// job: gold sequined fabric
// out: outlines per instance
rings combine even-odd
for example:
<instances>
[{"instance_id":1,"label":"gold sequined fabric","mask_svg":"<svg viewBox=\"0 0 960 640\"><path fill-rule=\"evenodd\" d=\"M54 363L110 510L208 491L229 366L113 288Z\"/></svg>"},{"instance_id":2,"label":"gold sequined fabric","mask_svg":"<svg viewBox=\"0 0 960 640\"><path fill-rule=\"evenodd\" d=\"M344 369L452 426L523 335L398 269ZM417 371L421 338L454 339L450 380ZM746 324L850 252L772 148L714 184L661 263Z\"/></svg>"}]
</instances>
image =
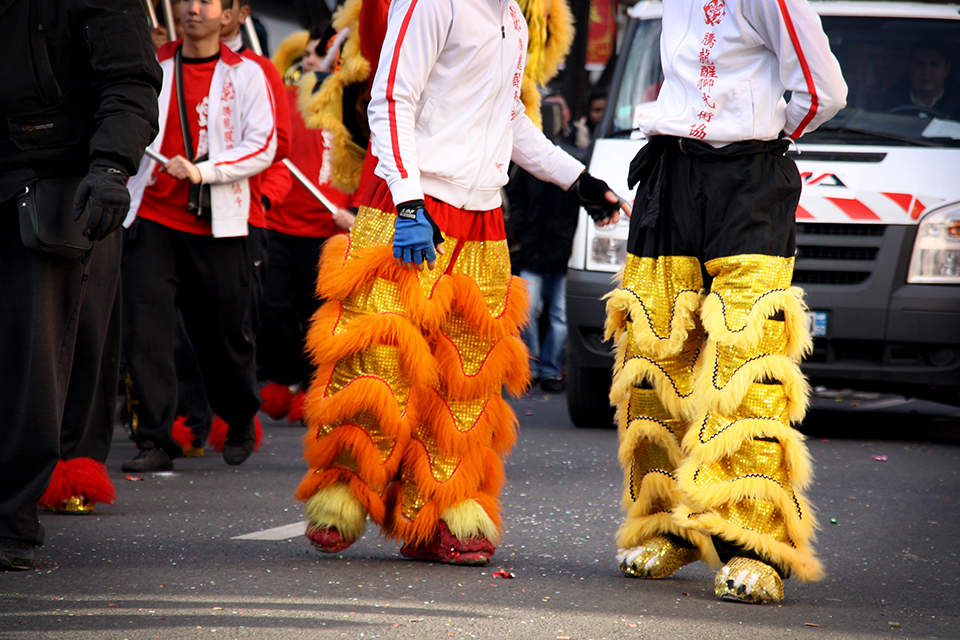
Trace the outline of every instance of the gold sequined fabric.
<instances>
[{"instance_id":1,"label":"gold sequined fabric","mask_svg":"<svg viewBox=\"0 0 960 640\"><path fill-rule=\"evenodd\" d=\"M725 416L720 413L709 411L699 425L698 439L701 444L709 442L731 427L750 419L765 419L775 421L781 424L789 424L787 409L787 399L782 386L777 384L762 384L754 383L744 397L738 410L732 416Z\"/></svg>"},{"instance_id":2,"label":"gold sequined fabric","mask_svg":"<svg viewBox=\"0 0 960 640\"><path fill-rule=\"evenodd\" d=\"M631 577L650 579L660 579L668 577L685 565L697 560L697 553L695 549L680 546L670 539L664 536L655 536L637 547L621 550L618 554L619 568L622 573Z\"/></svg>"},{"instance_id":3,"label":"gold sequined fabric","mask_svg":"<svg viewBox=\"0 0 960 640\"><path fill-rule=\"evenodd\" d=\"M663 256L659 258L644 258L628 253L619 289L630 296L635 305L631 305L636 310L631 320L653 334L657 340L664 341L670 338L675 317L678 311L678 301L684 297L697 299L703 286L701 266L697 258L681 256Z\"/></svg>"},{"instance_id":4,"label":"gold sequined fabric","mask_svg":"<svg viewBox=\"0 0 960 640\"><path fill-rule=\"evenodd\" d=\"M748 364L760 361L765 358L772 356L785 356L787 344L783 321L764 320L762 338L760 342L745 348L718 345L712 365L713 373L713 386L721 391L739 371Z\"/></svg>"},{"instance_id":5,"label":"gold sequined fabric","mask_svg":"<svg viewBox=\"0 0 960 640\"><path fill-rule=\"evenodd\" d=\"M759 604L779 603L783 598L783 583L776 571L768 565L756 559L740 557L735 557L717 572L715 579L715 592L718 598L730 601Z\"/></svg>"},{"instance_id":6,"label":"gold sequined fabric","mask_svg":"<svg viewBox=\"0 0 960 640\"><path fill-rule=\"evenodd\" d=\"M742 331L747 325L747 316L756 304L772 293L789 289L793 273L794 259L762 255L742 255L709 260L704 266L709 274L714 277L708 297L716 296L721 300L726 327L730 332Z\"/></svg>"},{"instance_id":7,"label":"gold sequined fabric","mask_svg":"<svg viewBox=\"0 0 960 640\"><path fill-rule=\"evenodd\" d=\"M650 346L650 335L663 342L674 327L680 293L693 292L700 274L699 262L691 258L641 258L629 254L621 288L608 299L608 335L612 318L620 322L617 367L611 396L620 402L621 461L625 477L624 503L628 513L618 536L622 541L630 531L644 533L660 509L674 512L673 521L679 527L739 541L748 549L763 548L772 562L807 579L817 579L820 570L809 544L816 526L794 484L795 475L807 482L811 473L802 436L790 427L791 417L796 420L805 384L794 362L797 349L791 350L788 322L771 318L780 312L803 310L796 291L790 288L794 259L760 255L741 255L709 261L703 266L713 278L710 292L693 308L694 322L688 324L685 339L662 351ZM668 451L672 437L665 438L664 432L682 438L683 446L671 461ZM656 473L658 491L644 495L644 480ZM625 376L636 388L618 393L618 376ZM666 499L664 487L671 487L676 500ZM659 533L674 533L664 523ZM709 335L702 327L709 326L718 336Z\"/></svg>"},{"instance_id":8,"label":"gold sequined fabric","mask_svg":"<svg viewBox=\"0 0 960 640\"><path fill-rule=\"evenodd\" d=\"M358 274L356 285L337 284L349 294L329 300L313 322L329 322L329 327L315 327L311 349L319 363L318 378L307 394L322 394L319 402L312 406L308 395L307 412L314 440L306 457L332 461L313 468L318 479L307 489L340 479L361 480L370 492L363 500L383 503L388 535L408 539L424 508L431 505L429 517L435 519L455 503L500 488L503 470L499 457L512 443L513 413L500 396L505 376L527 368L517 320L526 308L522 290L510 274L509 251L505 241L466 241L447 235L435 270L409 271L398 267L384 250L392 243L395 215L367 206L360 208L342 267ZM332 420L316 420L332 405L342 406L349 393L352 414ZM370 384L387 391L388 402L372 397ZM335 360L323 360L334 348L340 354ZM390 418L391 430L383 430L384 416ZM420 377L411 377L411 367L416 367ZM496 504L493 498L485 499L483 505ZM416 380L437 380L429 385ZM331 456L330 448L342 448ZM356 437L358 428L366 437Z\"/></svg>"}]
</instances>

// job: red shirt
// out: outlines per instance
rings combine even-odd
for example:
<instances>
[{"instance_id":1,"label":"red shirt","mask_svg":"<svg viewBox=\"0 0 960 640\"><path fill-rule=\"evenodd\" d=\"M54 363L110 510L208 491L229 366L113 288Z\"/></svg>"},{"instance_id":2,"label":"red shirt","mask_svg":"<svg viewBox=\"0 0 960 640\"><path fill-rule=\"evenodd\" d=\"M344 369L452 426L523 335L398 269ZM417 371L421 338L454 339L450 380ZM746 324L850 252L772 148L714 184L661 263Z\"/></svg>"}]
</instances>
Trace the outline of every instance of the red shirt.
<instances>
[{"instance_id":1,"label":"red shirt","mask_svg":"<svg viewBox=\"0 0 960 640\"><path fill-rule=\"evenodd\" d=\"M156 164L153 175L145 190L137 216L180 231L203 235L212 235L211 223L187 211L189 180L176 180L166 173L161 165ZM182 75L188 127L194 147L194 158L207 154L209 149L206 128L209 90L213 74L220 54L210 58L198 59L183 58ZM180 114L177 91L173 89L164 138L160 151L167 159L178 155L187 156L181 131Z\"/></svg>"},{"instance_id":2,"label":"red shirt","mask_svg":"<svg viewBox=\"0 0 960 640\"><path fill-rule=\"evenodd\" d=\"M259 55L243 46L237 53L243 57L254 61L263 69L271 94L277 138L277 146L274 163L280 163L288 154L291 130L290 106L284 98L285 88L276 68L268 58ZM284 180L285 176L268 170L249 178L251 199L248 222L252 226L265 229L267 225L260 194L267 195L272 203L281 200L289 187L289 180Z\"/></svg>"},{"instance_id":3,"label":"red shirt","mask_svg":"<svg viewBox=\"0 0 960 640\"><path fill-rule=\"evenodd\" d=\"M303 237L325 238L345 232L333 223L331 213L294 177L290 190L282 201L275 203L267 213L267 228L282 233ZM288 158L329 199L339 207L347 208L351 197L329 184L329 167L324 167L324 157L326 153L322 131L306 128L297 106L297 87L290 87L285 90L291 114L291 139L297 142L289 147ZM275 164L262 175L267 175L279 169L287 173L286 166Z\"/></svg>"}]
</instances>

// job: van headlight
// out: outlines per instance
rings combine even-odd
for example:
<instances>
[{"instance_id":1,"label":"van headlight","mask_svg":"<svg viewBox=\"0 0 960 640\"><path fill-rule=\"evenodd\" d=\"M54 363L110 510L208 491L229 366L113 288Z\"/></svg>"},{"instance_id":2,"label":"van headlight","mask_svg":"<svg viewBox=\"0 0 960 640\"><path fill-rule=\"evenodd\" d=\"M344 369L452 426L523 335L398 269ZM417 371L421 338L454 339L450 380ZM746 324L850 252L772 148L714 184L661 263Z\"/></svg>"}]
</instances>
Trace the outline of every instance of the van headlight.
<instances>
[{"instance_id":1,"label":"van headlight","mask_svg":"<svg viewBox=\"0 0 960 640\"><path fill-rule=\"evenodd\" d=\"M591 253L592 263L599 265L611 265L619 268L625 263L626 257L627 239L611 237L594 236L592 240Z\"/></svg>"},{"instance_id":2,"label":"van headlight","mask_svg":"<svg viewBox=\"0 0 960 640\"><path fill-rule=\"evenodd\" d=\"M921 219L913 249L907 280L908 283L951 284L960 284L960 202L934 210Z\"/></svg>"}]
</instances>

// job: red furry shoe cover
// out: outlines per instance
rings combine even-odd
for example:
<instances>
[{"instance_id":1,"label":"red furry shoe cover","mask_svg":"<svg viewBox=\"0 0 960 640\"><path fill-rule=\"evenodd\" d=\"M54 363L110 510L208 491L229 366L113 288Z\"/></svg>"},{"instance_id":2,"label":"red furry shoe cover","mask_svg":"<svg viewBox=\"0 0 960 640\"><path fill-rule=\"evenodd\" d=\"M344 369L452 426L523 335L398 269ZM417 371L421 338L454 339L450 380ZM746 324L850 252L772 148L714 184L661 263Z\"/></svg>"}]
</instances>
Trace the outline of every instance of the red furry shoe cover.
<instances>
[{"instance_id":1,"label":"red furry shoe cover","mask_svg":"<svg viewBox=\"0 0 960 640\"><path fill-rule=\"evenodd\" d=\"M178 416L173 424L172 437L182 448L184 457L202 457L204 452L202 443L198 443L195 433L192 428L186 425L187 416Z\"/></svg>"},{"instance_id":2,"label":"red furry shoe cover","mask_svg":"<svg viewBox=\"0 0 960 640\"><path fill-rule=\"evenodd\" d=\"M227 434L228 426L219 416L215 416L208 439L209 444L218 452L223 450ZM261 445L263 433L262 424L258 416L254 416L255 432L255 438L254 451L258 451Z\"/></svg>"},{"instance_id":3,"label":"red furry shoe cover","mask_svg":"<svg viewBox=\"0 0 960 640\"><path fill-rule=\"evenodd\" d=\"M345 549L352 545L353 541L348 541L344 539L336 528L309 528L306 532L306 536L313 546L319 551L326 553L336 553Z\"/></svg>"},{"instance_id":4,"label":"red furry shoe cover","mask_svg":"<svg viewBox=\"0 0 960 640\"><path fill-rule=\"evenodd\" d=\"M114 485L108 476L104 464L90 458L77 458L69 460L62 460L57 463L47 488L41 498L40 503L47 510L66 513L79 513L92 512L95 502L111 504L115 503L116 497Z\"/></svg>"},{"instance_id":5,"label":"red furry shoe cover","mask_svg":"<svg viewBox=\"0 0 960 640\"><path fill-rule=\"evenodd\" d=\"M290 422L301 422L303 417L303 410L305 397L305 393L302 390L292 397L289 410L287 414L287 420Z\"/></svg>"},{"instance_id":6,"label":"red furry shoe cover","mask_svg":"<svg viewBox=\"0 0 960 640\"><path fill-rule=\"evenodd\" d=\"M260 409L273 419L278 420L287 415L290 410L294 395L286 385L275 383L270 383L261 388L260 393L262 401Z\"/></svg>"},{"instance_id":7,"label":"red furry shoe cover","mask_svg":"<svg viewBox=\"0 0 960 640\"><path fill-rule=\"evenodd\" d=\"M450 531L446 523L441 520L439 524L439 530L432 540L418 545L405 544L400 551L401 555L416 559L463 565L486 565L495 551L494 545L484 538L474 538L463 540L455 537Z\"/></svg>"}]
</instances>

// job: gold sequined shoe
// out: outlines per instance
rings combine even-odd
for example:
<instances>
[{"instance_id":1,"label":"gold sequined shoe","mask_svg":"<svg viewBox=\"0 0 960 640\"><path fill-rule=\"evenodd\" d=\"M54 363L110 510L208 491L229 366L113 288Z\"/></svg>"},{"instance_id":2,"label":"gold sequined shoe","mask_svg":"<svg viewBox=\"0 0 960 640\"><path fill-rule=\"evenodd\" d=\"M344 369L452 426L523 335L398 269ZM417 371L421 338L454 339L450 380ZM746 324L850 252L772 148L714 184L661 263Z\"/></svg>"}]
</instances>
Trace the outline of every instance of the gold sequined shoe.
<instances>
[{"instance_id":1,"label":"gold sequined shoe","mask_svg":"<svg viewBox=\"0 0 960 640\"><path fill-rule=\"evenodd\" d=\"M94 512L95 502L89 501L81 495L74 495L63 501L59 507L46 506L46 510L53 512L67 514L82 514Z\"/></svg>"},{"instance_id":2,"label":"gold sequined shoe","mask_svg":"<svg viewBox=\"0 0 960 640\"><path fill-rule=\"evenodd\" d=\"M741 557L735 557L718 571L715 580L715 593L722 600L763 604L780 602L783 598L783 583L777 572L770 566L759 560Z\"/></svg>"},{"instance_id":3,"label":"gold sequined shoe","mask_svg":"<svg viewBox=\"0 0 960 640\"><path fill-rule=\"evenodd\" d=\"M670 538L665 536L656 536L649 539L642 544L633 548L620 550L617 557L619 564L620 571L626 575L633 577L649 579L660 579L670 576L683 566L697 560L697 550L690 548L686 548L679 545Z\"/></svg>"},{"instance_id":4,"label":"gold sequined shoe","mask_svg":"<svg viewBox=\"0 0 960 640\"><path fill-rule=\"evenodd\" d=\"M183 449L183 457L187 458L204 457L204 446L184 446Z\"/></svg>"}]
</instances>

